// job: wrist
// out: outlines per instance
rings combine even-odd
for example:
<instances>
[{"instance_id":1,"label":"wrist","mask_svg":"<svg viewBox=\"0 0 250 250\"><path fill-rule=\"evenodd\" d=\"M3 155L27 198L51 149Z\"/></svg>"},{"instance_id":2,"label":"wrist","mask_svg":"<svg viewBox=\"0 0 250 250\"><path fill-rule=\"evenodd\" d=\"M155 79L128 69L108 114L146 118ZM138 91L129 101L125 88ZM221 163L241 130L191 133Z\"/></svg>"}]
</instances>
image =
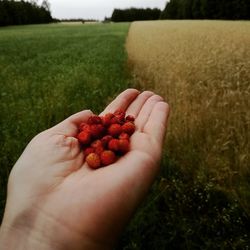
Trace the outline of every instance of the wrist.
<instances>
[{"instance_id":1,"label":"wrist","mask_svg":"<svg viewBox=\"0 0 250 250\"><path fill-rule=\"evenodd\" d=\"M48 250L52 249L56 249L58 248L54 248L53 244L43 237L45 236L41 234L41 233L34 228L32 230L27 224L26 226L23 222L23 218L19 219L18 219L11 221L7 221L4 219L0 229L0 241L1 249L6 250L17 250L26 249L28 250L33 249L37 249L37 250L41 249Z\"/></svg>"},{"instance_id":2,"label":"wrist","mask_svg":"<svg viewBox=\"0 0 250 250\"><path fill-rule=\"evenodd\" d=\"M77 235L68 237L69 234L66 229L62 226L56 225L54 226L45 219L43 224L44 225L32 223L33 226L31 228L30 218L24 219L25 215L24 217L16 219L12 221L8 221L4 218L3 222L0 228L0 242L1 250L35 250L64 250L68 249L75 250L109 250L113 248L110 246L106 246L103 244L99 244L97 241L93 240L85 235L81 236ZM65 235L65 238L60 236Z\"/></svg>"}]
</instances>

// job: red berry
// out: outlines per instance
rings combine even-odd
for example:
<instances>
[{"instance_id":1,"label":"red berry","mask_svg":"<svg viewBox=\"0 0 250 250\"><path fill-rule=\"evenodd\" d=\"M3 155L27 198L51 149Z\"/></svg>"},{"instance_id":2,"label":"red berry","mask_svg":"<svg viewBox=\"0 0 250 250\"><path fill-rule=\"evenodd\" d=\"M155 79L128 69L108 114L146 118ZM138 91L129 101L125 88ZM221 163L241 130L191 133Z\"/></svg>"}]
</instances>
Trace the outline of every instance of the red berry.
<instances>
[{"instance_id":1,"label":"red berry","mask_svg":"<svg viewBox=\"0 0 250 250\"><path fill-rule=\"evenodd\" d=\"M110 124L119 124L120 123L119 119L115 116L110 120Z\"/></svg>"},{"instance_id":2,"label":"red berry","mask_svg":"<svg viewBox=\"0 0 250 250\"><path fill-rule=\"evenodd\" d=\"M129 121L134 122L135 118L133 117L135 116L129 115L124 119L127 121Z\"/></svg>"},{"instance_id":3,"label":"red berry","mask_svg":"<svg viewBox=\"0 0 250 250\"><path fill-rule=\"evenodd\" d=\"M119 152L123 153L124 154L128 152L129 150L129 141L126 139L119 139Z\"/></svg>"},{"instance_id":4,"label":"red berry","mask_svg":"<svg viewBox=\"0 0 250 250\"><path fill-rule=\"evenodd\" d=\"M101 119L102 119L102 124L106 127L107 127L111 124L111 120L114 116L114 114L110 113L105 114Z\"/></svg>"},{"instance_id":5,"label":"red berry","mask_svg":"<svg viewBox=\"0 0 250 250\"><path fill-rule=\"evenodd\" d=\"M85 145L90 143L91 139L91 137L90 133L83 131L81 132L77 135L77 138L81 144Z\"/></svg>"},{"instance_id":6,"label":"red berry","mask_svg":"<svg viewBox=\"0 0 250 250\"><path fill-rule=\"evenodd\" d=\"M114 139L110 140L108 144L108 148L113 151L119 151L119 140L117 139Z\"/></svg>"},{"instance_id":7,"label":"red berry","mask_svg":"<svg viewBox=\"0 0 250 250\"><path fill-rule=\"evenodd\" d=\"M91 143L91 147L95 149L99 147L102 147L102 143L101 140L96 140Z\"/></svg>"},{"instance_id":8,"label":"red berry","mask_svg":"<svg viewBox=\"0 0 250 250\"><path fill-rule=\"evenodd\" d=\"M118 121L118 123L123 123L125 118L125 112L121 109L119 109L115 111L114 114Z\"/></svg>"},{"instance_id":9,"label":"red berry","mask_svg":"<svg viewBox=\"0 0 250 250\"><path fill-rule=\"evenodd\" d=\"M101 163L106 166L107 165L114 163L116 159L116 157L114 153L115 152L109 151L111 150L107 150L102 152L100 158L101 156Z\"/></svg>"},{"instance_id":10,"label":"red berry","mask_svg":"<svg viewBox=\"0 0 250 250\"><path fill-rule=\"evenodd\" d=\"M104 150L103 146L100 146L95 148L95 153L99 155L100 155Z\"/></svg>"},{"instance_id":11,"label":"red berry","mask_svg":"<svg viewBox=\"0 0 250 250\"><path fill-rule=\"evenodd\" d=\"M101 117L94 115L89 117L88 121L80 124L79 129L80 132L77 136L83 150L86 161L90 167L95 169L100 167L103 165L105 166L114 163L116 160L116 155L122 155L128 152L130 144L129 142L130 136L134 133L135 129L134 120L136 119L130 115L126 116L124 110L119 109L114 112L114 114L108 113Z\"/></svg>"},{"instance_id":12,"label":"red berry","mask_svg":"<svg viewBox=\"0 0 250 250\"><path fill-rule=\"evenodd\" d=\"M115 116L119 115L123 115L121 116L125 117L125 113L123 109L117 109L114 113Z\"/></svg>"},{"instance_id":13,"label":"red berry","mask_svg":"<svg viewBox=\"0 0 250 250\"><path fill-rule=\"evenodd\" d=\"M79 129L80 131L84 131L90 133L90 125L84 122L80 124Z\"/></svg>"},{"instance_id":14,"label":"red berry","mask_svg":"<svg viewBox=\"0 0 250 250\"><path fill-rule=\"evenodd\" d=\"M101 161L99 155L95 153L91 153L86 157L86 161L89 166L90 167L95 169L100 167L101 165Z\"/></svg>"},{"instance_id":15,"label":"red berry","mask_svg":"<svg viewBox=\"0 0 250 250\"><path fill-rule=\"evenodd\" d=\"M90 125L90 132L92 137L95 138L99 138L103 135L104 129L103 125L101 124L94 124Z\"/></svg>"},{"instance_id":16,"label":"red berry","mask_svg":"<svg viewBox=\"0 0 250 250\"><path fill-rule=\"evenodd\" d=\"M108 143L113 137L109 135L105 135L107 136L104 136L101 140L103 147L107 147Z\"/></svg>"},{"instance_id":17,"label":"red berry","mask_svg":"<svg viewBox=\"0 0 250 250\"><path fill-rule=\"evenodd\" d=\"M132 135L134 133L135 129L135 125L131 122L127 122L123 124L122 127L122 132L124 132L130 135Z\"/></svg>"},{"instance_id":18,"label":"red berry","mask_svg":"<svg viewBox=\"0 0 250 250\"><path fill-rule=\"evenodd\" d=\"M101 124L102 122L101 118L99 116L95 115L91 116L88 118L88 119L87 123L90 124Z\"/></svg>"},{"instance_id":19,"label":"red berry","mask_svg":"<svg viewBox=\"0 0 250 250\"><path fill-rule=\"evenodd\" d=\"M119 135L119 139L125 139L129 140L130 137L127 133L123 132Z\"/></svg>"},{"instance_id":20,"label":"red berry","mask_svg":"<svg viewBox=\"0 0 250 250\"><path fill-rule=\"evenodd\" d=\"M90 153L94 153L95 150L93 149L95 148L89 147L85 149L84 152L85 157L89 155Z\"/></svg>"},{"instance_id":21,"label":"red berry","mask_svg":"<svg viewBox=\"0 0 250 250\"><path fill-rule=\"evenodd\" d=\"M117 124L112 124L108 129L109 136L110 135L115 137L120 135L122 131L122 129L121 125Z\"/></svg>"}]
</instances>

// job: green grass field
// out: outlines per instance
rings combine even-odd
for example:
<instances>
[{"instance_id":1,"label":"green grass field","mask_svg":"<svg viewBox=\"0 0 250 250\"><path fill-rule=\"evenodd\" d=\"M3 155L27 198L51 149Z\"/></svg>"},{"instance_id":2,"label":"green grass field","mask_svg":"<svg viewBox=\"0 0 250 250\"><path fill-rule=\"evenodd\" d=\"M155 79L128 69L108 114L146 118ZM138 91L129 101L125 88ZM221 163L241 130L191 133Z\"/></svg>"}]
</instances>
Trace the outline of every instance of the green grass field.
<instances>
[{"instance_id":1,"label":"green grass field","mask_svg":"<svg viewBox=\"0 0 250 250\"><path fill-rule=\"evenodd\" d=\"M100 112L115 95L128 87L135 86L127 66L127 57L125 49L126 36L129 29L129 24L98 24L94 25L37 25L0 28L0 85L1 89L0 116L0 218L2 217L6 195L7 178L13 165L31 138L39 132L59 122L71 114L83 109L91 109L96 113ZM136 215L125 231L116 249L132 250L199 249L250 249L250 219L241 203L231 195L218 187L211 181L197 178L191 179L192 174L188 175L175 162L168 158L167 149L162 161L162 171L151 190L150 194L138 210Z\"/></svg>"},{"instance_id":2,"label":"green grass field","mask_svg":"<svg viewBox=\"0 0 250 250\"><path fill-rule=\"evenodd\" d=\"M90 109L97 113L102 110L112 97L129 86L129 80L126 70L126 56L124 45L129 24L121 24L117 25L44 25L0 28L0 77L1 99L0 105L1 119L0 141L1 145L0 158L0 198L1 202L0 213L2 215L5 202L7 178L13 165L31 138L39 132L52 126L75 112L85 109Z\"/></svg>"}]
</instances>

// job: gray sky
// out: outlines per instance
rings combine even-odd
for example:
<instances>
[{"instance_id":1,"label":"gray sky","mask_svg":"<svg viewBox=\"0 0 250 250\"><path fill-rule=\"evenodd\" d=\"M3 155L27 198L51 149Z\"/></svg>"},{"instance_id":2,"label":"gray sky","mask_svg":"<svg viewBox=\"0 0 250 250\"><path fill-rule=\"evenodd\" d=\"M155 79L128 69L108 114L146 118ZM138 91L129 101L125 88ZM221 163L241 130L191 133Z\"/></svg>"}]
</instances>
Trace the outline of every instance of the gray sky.
<instances>
[{"instance_id":1,"label":"gray sky","mask_svg":"<svg viewBox=\"0 0 250 250\"><path fill-rule=\"evenodd\" d=\"M97 19L102 20L105 16L110 17L114 8L142 7L144 8L148 7L152 8L157 7L161 9L165 7L167 0L49 0L51 7L52 16L56 18L78 18L93 19Z\"/></svg>"}]
</instances>

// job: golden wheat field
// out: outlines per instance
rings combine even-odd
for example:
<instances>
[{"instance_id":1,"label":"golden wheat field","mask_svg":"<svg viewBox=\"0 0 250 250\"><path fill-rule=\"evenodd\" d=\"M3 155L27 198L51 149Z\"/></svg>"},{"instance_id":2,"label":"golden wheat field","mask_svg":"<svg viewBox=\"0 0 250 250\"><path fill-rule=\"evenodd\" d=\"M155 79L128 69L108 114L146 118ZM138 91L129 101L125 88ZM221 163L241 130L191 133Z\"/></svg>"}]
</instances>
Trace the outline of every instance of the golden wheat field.
<instances>
[{"instance_id":1,"label":"golden wheat field","mask_svg":"<svg viewBox=\"0 0 250 250\"><path fill-rule=\"evenodd\" d=\"M128 53L130 65L132 65L133 75L137 82L141 87L154 90L168 101L171 108L170 125L168 130L166 150L170 158L180 166L193 178L212 179L222 188L236 195L249 210L250 192L249 188L250 172L250 31L250 22L208 21L154 21L152 22L136 22L131 25L126 45Z\"/></svg>"}]
</instances>

